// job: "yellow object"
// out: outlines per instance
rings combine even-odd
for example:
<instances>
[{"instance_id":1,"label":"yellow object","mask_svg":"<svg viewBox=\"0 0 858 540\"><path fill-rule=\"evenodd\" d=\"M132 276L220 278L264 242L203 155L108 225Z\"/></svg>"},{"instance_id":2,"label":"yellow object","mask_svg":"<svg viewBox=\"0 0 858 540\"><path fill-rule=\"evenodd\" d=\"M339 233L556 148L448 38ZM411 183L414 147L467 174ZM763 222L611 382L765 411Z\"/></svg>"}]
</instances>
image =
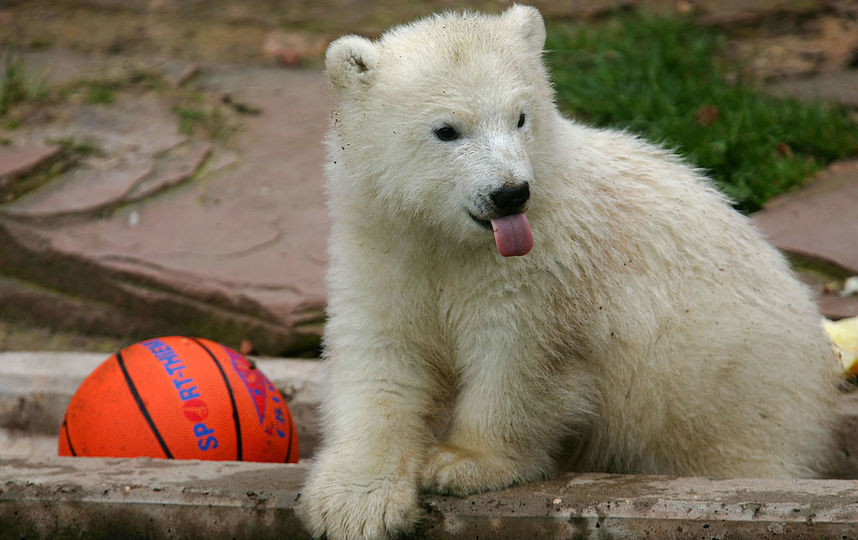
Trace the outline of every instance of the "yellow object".
<instances>
[{"instance_id":1,"label":"yellow object","mask_svg":"<svg viewBox=\"0 0 858 540\"><path fill-rule=\"evenodd\" d=\"M858 317L847 318L835 322L827 320L823 320L823 326L828 334L836 353L839 355L844 371L844 376L851 378L858 377Z\"/></svg>"}]
</instances>

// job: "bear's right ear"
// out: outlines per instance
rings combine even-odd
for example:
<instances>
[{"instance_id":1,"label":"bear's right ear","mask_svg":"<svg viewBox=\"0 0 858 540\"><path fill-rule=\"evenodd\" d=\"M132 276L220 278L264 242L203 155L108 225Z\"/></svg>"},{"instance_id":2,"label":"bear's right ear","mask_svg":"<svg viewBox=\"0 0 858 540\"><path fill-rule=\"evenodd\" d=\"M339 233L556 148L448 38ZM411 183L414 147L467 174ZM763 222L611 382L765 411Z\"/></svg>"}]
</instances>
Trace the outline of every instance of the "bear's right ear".
<instances>
[{"instance_id":1,"label":"bear's right ear","mask_svg":"<svg viewBox=\"0 0 858 540\"><path fill-rule=\"evenodd\" d=\"M335 91L339 94L349 90L368 86L371 82L376 72L378 61L378 52L376 46L368 39L352 35L348 35L337 39L328 46L325 62L327 74Z\"/></svg>"},{"instance_id":2,"label":"bear's right ear","mask_svg":"<svg viewBox=\"0 0 858 540\"><path fill-rule=\"evenodd\" d=\"M534 7L517 4L514 4L502 14L503 19L513 28L515 33L524 41L533 52L541 55L546 39L546 31L543 19L539 11Z\"/></svg>"}]
</instances>

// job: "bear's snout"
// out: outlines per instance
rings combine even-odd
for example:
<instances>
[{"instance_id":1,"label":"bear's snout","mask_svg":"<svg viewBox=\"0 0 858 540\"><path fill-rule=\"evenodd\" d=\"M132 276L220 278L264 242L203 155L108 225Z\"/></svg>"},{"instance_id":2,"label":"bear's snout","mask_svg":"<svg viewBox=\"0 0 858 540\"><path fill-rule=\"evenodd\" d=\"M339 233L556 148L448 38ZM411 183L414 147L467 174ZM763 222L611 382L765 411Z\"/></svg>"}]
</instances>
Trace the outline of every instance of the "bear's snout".
<instances>
[{"instance_id":1,"label":"bear's snout","mask_svg":"<svg viewBox=\"0 0 858 540\"><path fill-rule=\"evenodd\" d=\"M489 197L500 215L507 215L520 213L529 199L530 194L528 181L510 186L504 186L490 193Z\"/></svg>"}]
</instances>

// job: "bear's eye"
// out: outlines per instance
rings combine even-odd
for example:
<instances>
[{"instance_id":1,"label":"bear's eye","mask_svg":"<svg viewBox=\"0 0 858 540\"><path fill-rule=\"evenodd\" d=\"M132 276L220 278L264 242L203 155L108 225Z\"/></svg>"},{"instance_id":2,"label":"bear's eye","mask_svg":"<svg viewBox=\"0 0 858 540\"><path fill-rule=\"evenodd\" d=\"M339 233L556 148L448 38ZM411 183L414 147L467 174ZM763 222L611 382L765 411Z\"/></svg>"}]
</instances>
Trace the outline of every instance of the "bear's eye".
<instances>
[{"instance_id":1,"label":"bear's eye","mask_svg":"<svg viewBox=\"0 0 858 540\"><path fill-rule=\"evenodd\" d=\"M458 139L460 135L458 131L454 128L448 125L442 127L435 130L434 133L437 138L442 141L450 141Z\"/></svg>"},{"instance_id":2,"label":"bear's eye","mask_svg":"<svg viewBox=\"0 0 858 540\"><path fill-rule=\"evenodd\" d=\"M522 128L524 126L526 117L525 118L525 113L521 112L519 117L518 120L517 126L518 128Z\"/></svg>"}]
</instances>

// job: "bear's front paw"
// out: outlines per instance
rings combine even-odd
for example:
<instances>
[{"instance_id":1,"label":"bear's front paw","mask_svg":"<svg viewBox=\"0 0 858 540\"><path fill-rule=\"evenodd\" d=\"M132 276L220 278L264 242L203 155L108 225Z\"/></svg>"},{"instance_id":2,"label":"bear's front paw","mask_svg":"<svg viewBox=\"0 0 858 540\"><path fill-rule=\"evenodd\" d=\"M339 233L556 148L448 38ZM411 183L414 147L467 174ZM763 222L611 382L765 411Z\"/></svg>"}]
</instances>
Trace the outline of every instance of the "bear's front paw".
<instances>
[{"instance_id":1,"label":"bear's front paw","mask_svg":"<svg viewBox=\"0 0 858 540\"><path fill-rule=\"evenodd\" d=\"M348 539L384 539L410 532L421 516L418 500L417 486L412 482L381 478L369 478L363 479L337 475L325 470L313 471L301 494L299 513L307 529L316 539L326 535L329 540Z\"/></svg>"},{"instance_id":2,"label":"bear's front paw","mask_svg":"<svg viewBox=\"0 0 858 540\"><path fill-rule=\"evenodd\" d=\"M471 450L449 445L436 445L430 450L428 459L422 471L421 484L423 489L439 493L462 496L483 491L501 489L514 484L534 480L544 476L540 470L526 470L521 463L502 456L491 454L477 450Z\"/></svg>"}]
</instances>

